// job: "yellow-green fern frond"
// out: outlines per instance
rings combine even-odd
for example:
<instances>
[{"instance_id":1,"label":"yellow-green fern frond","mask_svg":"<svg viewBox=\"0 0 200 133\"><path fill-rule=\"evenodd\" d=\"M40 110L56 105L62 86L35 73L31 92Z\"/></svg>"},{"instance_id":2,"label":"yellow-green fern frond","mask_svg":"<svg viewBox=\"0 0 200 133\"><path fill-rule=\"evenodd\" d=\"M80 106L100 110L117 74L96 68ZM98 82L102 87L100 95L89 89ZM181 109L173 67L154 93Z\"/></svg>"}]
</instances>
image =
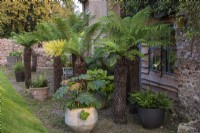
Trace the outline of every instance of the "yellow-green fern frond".
<instances>
[{"instance_id":1,"label":"yellow-green fern frond","mask_svg":"<svg viewBox=\"0 0 200 133\"><path fill-rule=\"evenodd\" d=\"M44 49L47 55L51 56L52 57L60 56L62 54L64 50L64 45L66 41L64 40L55 40L53 41L45 42L44 45Z\"/></svg>"}]
</instances>

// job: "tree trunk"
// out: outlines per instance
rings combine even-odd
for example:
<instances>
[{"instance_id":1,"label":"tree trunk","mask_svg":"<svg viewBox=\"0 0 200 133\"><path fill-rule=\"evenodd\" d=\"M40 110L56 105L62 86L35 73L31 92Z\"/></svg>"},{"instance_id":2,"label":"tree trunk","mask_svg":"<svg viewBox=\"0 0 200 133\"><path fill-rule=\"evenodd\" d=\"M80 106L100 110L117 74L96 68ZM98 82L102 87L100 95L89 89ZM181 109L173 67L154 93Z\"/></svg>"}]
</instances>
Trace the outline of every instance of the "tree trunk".
<instances>
[{"instance_id":1,"label":"tree trunk","mask_svg":"<svg viewBox=\"0 0 200 133\"><path fill-rule=\"evenodd\" d=\"M139 57L137 56L136 55L134 60L128 60L128 73L129 77L128 75L129 78L127 82L128 82L129 86L130 87L128 92L131 93L133 93L140 90L139 77L139 62L140 64L139 59Z\"/></svg>"},{"instance_id":2,"label":"tree trunk","mask_svg":"<svg viewBox=\"0 0 200 133\"><path fill-rule=\"evenodd\" d=\"M34 50L32 50L32 70L31 68L32 72L36 72L37 66L37 56Z\"/></svg>"},{"instance_id":3,"label":"tree trunk","mask_svg":"<svg viewBox=\"0 0 200 133\"><path fill-rule=\"evenodd\" d=\"M31 79L31 55L32 49L28 47L25 47L24 50L24 60L25 74L25 85L28 89L30 87Z\"/></svg>"},{"instance_id":4,"label":"tree trunk","mask_svg":"<svg viewBox=\"0 0 200 133\"><path fill-rule=\"evenodd\" d=\"M114 87L115 87L113 100L114 110L115 123L119 123L124 124L127 122L126 109L126 90L127 74L127 65L125 57L121 57L123 58L117 60L117 63L115 67L114 78Z\"/></svg>"},{"instance_id":5,"label":"tree trunk","mask_svg":"<svg viewBox=\"0 0 200 133\"><path fill-rule=\"evenodd\" d=\"M60 84L62 80L62 66L61 57L59 56L55 57L54 58L53 68L54 72L54 92L58 91L57 90L60 86Z\"/></svg>"},{"instance_id":6,"label":"tree trunk","mask_svg":"<svg viewBox=\"0 0 200 133\"><path fill-rule=\"evenodd\" d=\"M77 76L81 74L85 74L87 72L86 67L86 63L83 58L79 57L76 57L76 59L74 69L74 76Z\"/></svg>"},{"instance_id":7,"label":"tree trunk","mask_svg":"<svg viewBox=\"0 0 200 133\"><path fill-rule=\"evenodd\" d=\"M72 54L72 62L73 72L73 76L75 76L75 64L76 58L77 58L75 54Z\"/></svg>"}]
</instances>

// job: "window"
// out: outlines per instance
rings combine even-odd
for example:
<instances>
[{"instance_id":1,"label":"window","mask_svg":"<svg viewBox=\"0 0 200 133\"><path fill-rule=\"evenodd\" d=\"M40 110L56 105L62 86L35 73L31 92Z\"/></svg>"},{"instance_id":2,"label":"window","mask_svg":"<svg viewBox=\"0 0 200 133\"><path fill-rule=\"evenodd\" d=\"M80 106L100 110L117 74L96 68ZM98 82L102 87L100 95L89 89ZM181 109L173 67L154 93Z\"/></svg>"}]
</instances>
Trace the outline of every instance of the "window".
<instances>
[{"instance_id":1,"label":"window","mask_svg":"<svg viewBox=\"0 0 200 133\"><path fill-rule=\"evenodd\" d=\"M151 47L150 50L150 69L156 71L160 71L161 69L161 58L160 54L161 52L161 48L159 47Z\"/></svg>"},{"instance_id":2,"label":"window","mask_svg":"<svg viewBox=\"0 0 200 133\"><path fill-rule=\"evenodd\" d=\"M150 64L150 70L157 71L159 71L163 73L167 73L169 74L174 73L174 66L176 53L176 49L174 47L170 46L167 46L163 47L152 47L151 46L149 55L150 61L149 66Z\"/></svg>"}]
</instances>

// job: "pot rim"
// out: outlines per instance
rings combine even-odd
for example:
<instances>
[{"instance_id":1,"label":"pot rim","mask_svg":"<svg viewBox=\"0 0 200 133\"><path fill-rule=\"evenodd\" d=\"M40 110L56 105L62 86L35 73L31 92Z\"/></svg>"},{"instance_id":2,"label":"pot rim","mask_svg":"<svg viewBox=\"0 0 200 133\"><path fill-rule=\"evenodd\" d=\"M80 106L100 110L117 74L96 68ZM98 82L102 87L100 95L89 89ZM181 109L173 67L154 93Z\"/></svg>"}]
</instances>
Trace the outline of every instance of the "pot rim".
<instances>
[{"instance_id":1,"label":"pot rim","mask_svg":"<svg viewBox=\"0 0 200 133\"><path fill-rule=\"evenodd\" d=\"M31 90L40 90L45 89L49 89L49 87L47 86L45 87L36 87L35 88L33 87L28 88Z\"/></svg>"}]
</instances>

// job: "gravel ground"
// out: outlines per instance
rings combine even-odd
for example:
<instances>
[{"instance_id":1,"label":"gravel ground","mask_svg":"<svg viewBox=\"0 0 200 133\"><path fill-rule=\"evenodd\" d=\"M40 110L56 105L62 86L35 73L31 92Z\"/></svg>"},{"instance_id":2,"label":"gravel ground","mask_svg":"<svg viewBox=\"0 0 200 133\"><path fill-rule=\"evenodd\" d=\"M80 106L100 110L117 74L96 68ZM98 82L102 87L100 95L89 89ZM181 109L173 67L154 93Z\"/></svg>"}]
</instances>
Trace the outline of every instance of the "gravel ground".
<instances>
[{"instance_id":1,"label":"gravel ground","mask_svg":"<svg viewBox=\"0 0 200 133\"><path fill-rule=\"evenodd\" d=\"M12 83L14 87L26 100L30 108L37 117L40 118L43 123L48 129L50 133L72 133L72 131L65 125L64 120L64 111L62 107L62 101L52 101L49 95L49 99L43 102L39 102L33 99L29 92L25 87L23 82L17 83L15 80L13 71L9 70L5 68L1 68L6 74ZM176 116L168 112L164 123L160 128L148 130L143 128L140 124L138 120L137 114L133 115L127 113L128 119L128 123L126 124L115 124L113 121L113 113L111 107L106 109L100 110L98 111L99 119L97 124L93 130L92 133L176 133L179 122L179 121ZM37 69L39 70L35 73L31 73L34 75L31 77L35 77L35 75L40 74L46 75L50 84L49 83L50 89L50 96L53 92L53 87L52 80L53 76L52 69Z\"/></svg>"}]
</instances>

